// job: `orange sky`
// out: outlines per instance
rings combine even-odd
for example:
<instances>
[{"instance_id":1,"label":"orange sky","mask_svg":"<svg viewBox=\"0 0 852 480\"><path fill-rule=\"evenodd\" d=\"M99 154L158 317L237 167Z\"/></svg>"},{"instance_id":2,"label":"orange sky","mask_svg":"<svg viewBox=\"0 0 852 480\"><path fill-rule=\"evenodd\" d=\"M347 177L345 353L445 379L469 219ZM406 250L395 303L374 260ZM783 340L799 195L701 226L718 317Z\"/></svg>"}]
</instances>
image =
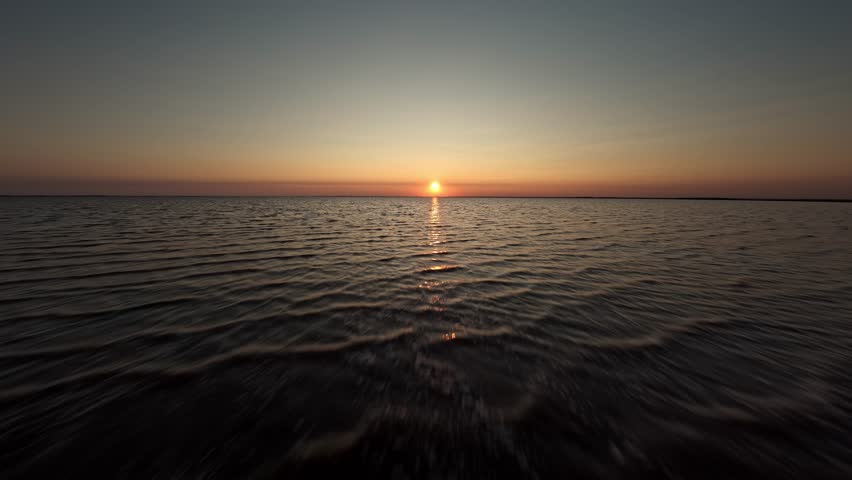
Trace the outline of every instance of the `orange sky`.
<instances>
[{"instance_id":1,"label":"orange sky","mask_svg":"<svg viewBox=\"0 0 852 480\"><path fill-rule=\"evenodd\" d=\"M369 182L303 182L237 181L182 181L122 179L116 178L89 179L49 178L15 178L0 180L0 187L6 195L211 195L266 196L284 195L291 196L434 196L429 187L430 181L373 183ZM824 178L767 180L745 179L738 181L705 181L698 183L686 181L671 181L624 183L449 183L442 181L440 196L549 196L560 197L583 196L646 197L710 197L850 199L850 178Z\"/></svg>"}]
</instances>

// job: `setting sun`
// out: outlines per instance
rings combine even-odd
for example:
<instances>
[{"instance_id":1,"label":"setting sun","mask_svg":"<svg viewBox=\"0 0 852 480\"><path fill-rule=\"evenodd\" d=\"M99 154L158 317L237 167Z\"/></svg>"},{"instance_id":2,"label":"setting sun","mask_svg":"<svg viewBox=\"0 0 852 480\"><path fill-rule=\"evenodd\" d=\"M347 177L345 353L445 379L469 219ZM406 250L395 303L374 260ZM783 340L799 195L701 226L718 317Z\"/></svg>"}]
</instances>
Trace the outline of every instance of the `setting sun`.
<instances>
[{"instance_id":1,"label":"setting sun","mask_svg":"<svg viewBox=\"0 0 852 480\"><path fill-rule=\"evenodd\" d=\"M431 193L436 194L440 193L441 191L441 186L439 182L437 181L433 181L430 185L429 189Z\"/></svg>"}]
</instances>

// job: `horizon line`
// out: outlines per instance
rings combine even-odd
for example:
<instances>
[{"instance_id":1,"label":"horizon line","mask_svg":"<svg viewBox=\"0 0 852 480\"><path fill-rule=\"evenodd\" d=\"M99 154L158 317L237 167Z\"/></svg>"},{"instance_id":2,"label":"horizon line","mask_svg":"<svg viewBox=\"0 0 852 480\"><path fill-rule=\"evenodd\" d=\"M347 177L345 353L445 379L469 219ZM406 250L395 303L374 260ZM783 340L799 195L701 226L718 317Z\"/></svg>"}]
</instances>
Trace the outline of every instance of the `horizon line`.
<instances>
[{"instance_id":1,"label":"horizon line","mask_svg":"<svg viewBox=\"0 0 852 480\"><path fill-rule=\"evenodd\" d=\"M231 195L227 194L215 195L175 194L168 195L150 194L146 195L134 194L0 194L0 198L166 198L417 198L498 199L558 199L623 200L691 200L714 201L758 201L783 202L852 203L852 198L821 198L803 197L799 198L769 197L736 197L714 196L554 196L504 195L439 195L435 196L423 195Z\"/></svg>"}]
</instances>

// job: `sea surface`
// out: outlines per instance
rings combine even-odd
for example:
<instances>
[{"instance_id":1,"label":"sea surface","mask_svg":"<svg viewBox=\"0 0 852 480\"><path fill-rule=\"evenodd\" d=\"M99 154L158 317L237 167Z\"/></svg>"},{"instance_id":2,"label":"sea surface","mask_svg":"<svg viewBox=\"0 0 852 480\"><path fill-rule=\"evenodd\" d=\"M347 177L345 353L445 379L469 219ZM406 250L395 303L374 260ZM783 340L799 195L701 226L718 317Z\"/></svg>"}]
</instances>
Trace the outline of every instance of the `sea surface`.
<instances>
[{"instance_id":1,"label":"sea surface","mask_svg":"<svg viewBox=\"0 0 852 480\"><path fill-rule=\"evenodd\" d=\"M290 478L364 474L380 478L852 478L852 204L743 201L405 198L93 198L0 198L0 478Z\"/></svg>"}]
</instances>

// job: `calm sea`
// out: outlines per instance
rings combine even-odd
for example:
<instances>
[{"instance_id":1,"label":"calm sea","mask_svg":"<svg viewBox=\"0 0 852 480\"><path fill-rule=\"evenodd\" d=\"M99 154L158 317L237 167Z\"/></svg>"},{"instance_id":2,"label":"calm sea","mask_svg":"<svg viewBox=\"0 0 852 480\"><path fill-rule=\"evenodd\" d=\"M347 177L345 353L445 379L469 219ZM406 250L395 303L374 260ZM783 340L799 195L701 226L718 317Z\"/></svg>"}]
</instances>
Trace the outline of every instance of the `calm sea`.
<instances>
[{"instance_id":1,"label":"calm sea","mask_svg":"<svg viewBox=\"0 0 852 480\"><path fill-rule=\"evenodd\" d=\"M713 478L736 476L771 478L850 478L852 464L852 204L828 203L644 200L358 198L4 198L0 200L0 468L1 478L289 478L330 473L406 478Z\"/></svg>"}]
</instances>

